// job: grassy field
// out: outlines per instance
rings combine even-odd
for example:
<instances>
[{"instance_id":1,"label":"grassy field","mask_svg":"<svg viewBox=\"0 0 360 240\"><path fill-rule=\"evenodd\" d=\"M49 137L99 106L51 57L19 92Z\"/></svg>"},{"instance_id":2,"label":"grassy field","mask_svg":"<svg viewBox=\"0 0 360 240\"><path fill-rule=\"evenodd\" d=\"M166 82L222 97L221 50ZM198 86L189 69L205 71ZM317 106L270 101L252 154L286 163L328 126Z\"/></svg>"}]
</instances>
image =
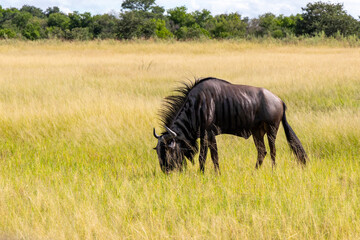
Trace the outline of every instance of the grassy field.
<instances>
[{"instance_id":1,"label":"grassy field","mask_svg":"<svg viewBox=\"0 0 360 240\"><path fill-rule=\"evenodd\" d=\"M244 42L98 42L0 42L0 239L272 239L360 239L360 49L329 46L286 45ZM163 98L181 81L208 76L221 78L237 83L266 87L284 100L288 106L287 119L302 142L310 158L309 164L303 169L297 163L286 142L284 131L280 128L277 141L277 169L272 170L270 156L266 157L261 169L255 172L256 150L253 141L226 135L218 137L221 176L215 176L211 160L207 161L204 175L200 174L198 161L184 172L165 175L161 172L155 151L156 140L152 135L152 128L162 131L157 115Z\"/></svg>"}]
</instances>

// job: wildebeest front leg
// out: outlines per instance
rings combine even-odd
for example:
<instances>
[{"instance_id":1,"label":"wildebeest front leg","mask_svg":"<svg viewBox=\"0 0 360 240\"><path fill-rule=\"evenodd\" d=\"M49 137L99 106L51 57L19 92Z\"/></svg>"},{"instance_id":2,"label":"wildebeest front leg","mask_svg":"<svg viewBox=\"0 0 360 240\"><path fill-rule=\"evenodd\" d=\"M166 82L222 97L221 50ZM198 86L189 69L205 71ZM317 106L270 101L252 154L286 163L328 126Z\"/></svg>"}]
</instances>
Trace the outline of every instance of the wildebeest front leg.
<instances>
[{"instance_id":1,"label":"wildebeest front leg","mask_svg":"<svg viewBox=\"0 0 360 240\"><path fill-rule=\"evenodd\" d=\"M265 131L264 131L261 129L260 129L253 133L254 144L255 143L257 149L258 155L257 161L256 164L256 169L257 169L261 166L266 155L267 154L264 141L264 137Z\"/></svg>"},{"instance_id":2,"label":"wildebeest front leg","mask_svg":"<svg viewBox=\"0 0 360 240\"><path fill-rule=\"evenodd\" d=\"M219 164L218 159L218 155L217 144L216 139L214 134L210 133L208 135L209 142L209 146L212 160L215 168L215 172L219 174L220 174Z\"/></svg>"},{"instance_id":3,"label":"wildebeest front leg","mask_svg":"<svg viewBox=\"0 0 360 240\"><path fill-rule=\"evenodd\" d=\"M200 152L199 156L200 170L203 174L205 169L205 165L208 149L208 143L206 138L206 134L203 134L200 138Z\"/></svg>"}]
</instances>

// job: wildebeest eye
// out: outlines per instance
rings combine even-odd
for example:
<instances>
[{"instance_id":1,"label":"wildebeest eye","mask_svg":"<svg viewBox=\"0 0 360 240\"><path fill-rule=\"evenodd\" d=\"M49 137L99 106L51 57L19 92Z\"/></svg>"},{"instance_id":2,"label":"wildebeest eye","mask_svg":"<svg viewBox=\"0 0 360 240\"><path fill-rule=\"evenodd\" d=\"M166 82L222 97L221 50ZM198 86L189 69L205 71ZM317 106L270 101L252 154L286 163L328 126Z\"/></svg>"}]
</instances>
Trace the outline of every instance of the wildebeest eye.
<instances>
[{"instance_id":1,"label":"wildebeest eye","mask_svg":"<svg viewBox=\"0 0 360 240\"><path fill-rule=\"evenodd\" d=\"M175 140L172 140L168 146L172 149L176 148L175 147Z\"/></svg>"}]
</instances>

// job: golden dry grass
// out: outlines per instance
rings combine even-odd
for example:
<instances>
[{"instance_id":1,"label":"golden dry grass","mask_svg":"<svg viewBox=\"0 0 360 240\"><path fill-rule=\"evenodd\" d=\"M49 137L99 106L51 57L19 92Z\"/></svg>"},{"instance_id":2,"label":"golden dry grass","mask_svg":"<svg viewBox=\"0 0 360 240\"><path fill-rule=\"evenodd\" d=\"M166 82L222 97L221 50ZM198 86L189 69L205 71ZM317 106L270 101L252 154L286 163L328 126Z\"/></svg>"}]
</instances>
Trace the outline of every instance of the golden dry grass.
<instances>
[{"instance_id":1,"label":"golden dry grass","mask_svg":"<svg viewBox=\"0 0 360 240\"><path fill-rule=\"evenodd\" d=\"M183 42L68 42L47 41L43 42L0 42L0 237L14 239L227 239L358 239L360 231L360 212L358 207L360 199L360 143L360 49L329 46L286 45L231 41ZM284 100L288 107L288 119L312 160L304 170L298 166L287 145L282 127L279 132L277 143L277 169L273 172L268 156L259 171L254 171L256 152L253 142L230 136L218 136L221 176L215 176L211 160L207 162L205 175L199 174L197 162L184 173L162 174L154 151L155 141L152 135L152 127L161 128L156 115L163 99L182 80L212 76L238 83L266 87Z\"/></svg>"}]
</instances>

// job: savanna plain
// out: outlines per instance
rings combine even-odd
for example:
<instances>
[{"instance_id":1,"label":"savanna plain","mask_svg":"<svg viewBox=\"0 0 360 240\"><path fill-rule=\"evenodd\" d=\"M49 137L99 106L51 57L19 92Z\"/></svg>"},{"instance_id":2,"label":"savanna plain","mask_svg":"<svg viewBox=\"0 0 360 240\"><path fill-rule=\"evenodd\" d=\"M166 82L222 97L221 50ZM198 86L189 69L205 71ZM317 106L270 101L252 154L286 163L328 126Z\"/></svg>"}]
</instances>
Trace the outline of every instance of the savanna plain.
<instances>
[{"instance_id":1,"label":"savanna plain","mask_svg":"<svg viewBox=\"0 0 360 240\"><path fill-rule=\"evenodd\" d=\"M360 48L345 47L341 45L258 43L243 41L166 42L147 41L121 42L114 41L68 42L53 41L35 42L1 41L0 46L0 239L360 239ZM272 169L270 155L266 157L262 169L254 170L257 154L252 138L246 140L228 135L217 136L219 152L221 175L216 175L209 154L204 175L200 173L197 158L194 165L188 164L186 171L166 175L161 172L155 150L156 140L151 133L154 126L159 133L163 130L158 115L163 99L181 82L209 76L218 77L234 83L264 87L276 94L288 105L287 118L309 155L309 162L303 169L288 147L282 125L277 136L277 167Z\"/></svg>"}]
</instances>

